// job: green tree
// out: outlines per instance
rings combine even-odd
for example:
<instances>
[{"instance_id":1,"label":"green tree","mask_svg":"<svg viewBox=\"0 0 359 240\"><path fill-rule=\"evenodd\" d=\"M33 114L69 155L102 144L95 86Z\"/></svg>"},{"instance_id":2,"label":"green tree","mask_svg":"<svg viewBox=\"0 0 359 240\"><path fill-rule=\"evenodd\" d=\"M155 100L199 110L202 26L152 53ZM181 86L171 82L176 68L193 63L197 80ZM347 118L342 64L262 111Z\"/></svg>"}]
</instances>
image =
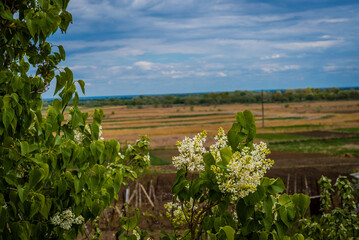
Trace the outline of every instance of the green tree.
<instances>
[{"instance_id":1,"label":"green tree","mask_svg":"<svg viewBox=\"0 0 359 240\"><path fill-rule=\"evenodd\" d=\"M79 85L83 93L85 84L82 80L75 81L69 68L60 69L56 66L66 58L64 48L47 42L47 38L58 30L65 32L72 21L72 15L66 11L69 0L21 0L5 1L0 2L0 164L0 239L74 239L83 228L83 223L96 218L116 197L122 183L128 179L137 177L136 173L149 165L148 149L149 139L142 137L134 146L130 146L123 154L119 154L120 146L116 140L104 141L101 135L102 110L95 110L90 124L87 113L82 113L78 107L79 98L75 84ZM48 107L46 115L42 110L43 103L41 94L49 89L50 84L56 84L55 94L59 93L59 99L55 99ZM67 107L71 100L73 105L71 109Z\"/></svg>"}]
</instances>

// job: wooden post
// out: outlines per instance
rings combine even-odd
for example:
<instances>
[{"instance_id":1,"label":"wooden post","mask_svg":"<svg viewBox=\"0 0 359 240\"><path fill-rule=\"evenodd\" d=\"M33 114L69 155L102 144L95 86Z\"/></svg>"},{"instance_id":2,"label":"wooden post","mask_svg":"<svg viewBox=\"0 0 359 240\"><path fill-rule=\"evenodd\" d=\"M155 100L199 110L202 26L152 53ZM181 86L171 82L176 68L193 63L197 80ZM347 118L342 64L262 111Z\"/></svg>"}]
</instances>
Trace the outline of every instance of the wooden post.
<instances>
[{"instance_id":1,"label":"wooden post","mask_svg":"<svg viewBox=\"0 0 359 240\"><path fill-rule=\"evenodd\" d=\"M129 187L127 187L125 193L125 202L127 203L129 201L130 191Z\"/></svg>"},{"instance_id":2,"label":"wooden post","mask_svg":"<svg viewBox=\"0 0 359 240\"><path fill-rule=\"evenodd\" d=\"M290 174L288 174L287 177L287 184L286 191L288 195L289 193L290 179Z\"/></svg>"},{"instance_id":3,"label":"wooden post","mask_svg":"<svg viewBox=\"0 0 359 240\"><path fill-rule=\"evenodd\" d=\"M150 197L147 193L145 189L142 184L139 184L139 185L142 189L145 195L149 201L152 206L153 208L154 206L154 205L150 198Z\"/></svg>"},{"instance_id":4,"label":"wooden post","mask_svg":"<svg viewBox=\"0 0 359 240\"><path fill-rule=\"evenodd\" d=\"M294 186L294 193L297 193L297 176L295 173Z\"/></svg>"},{"instance_id":5,"label":"wooden post","mask_svg":"<svg viewBox=\"0 0 359 240\"><path fill-rule=\"evenodd\" d=\"M135 197L135 205L137 208L138 204L138 181L136 181L135 190L135 194L136 192Z\"/></svg>"},{"instance_id":6,"label":"wooden post","mask_svg":"<svg viewBox=\"0 0 359 240\"><path fill-rule=\"evenodd\" d=\"M306 190L305 188L305 194L310 195L310 190L308 186L308 183L306 175L305 174L305 179L304 177L305 182L305 186Z\"/></svg>"},{"instance_id":7,"label":"wooden post","mask_svg":"<svg viewBox=\"0 0 359 240\"><path fill-rule=\"evenodd\" d=\"M139 196L138 200L139 198L139 202L138 206L141 207L142 203L141 194L141 187L140 189L141 183L138 183L138 198Z\"/></svg>"}]
</instances>

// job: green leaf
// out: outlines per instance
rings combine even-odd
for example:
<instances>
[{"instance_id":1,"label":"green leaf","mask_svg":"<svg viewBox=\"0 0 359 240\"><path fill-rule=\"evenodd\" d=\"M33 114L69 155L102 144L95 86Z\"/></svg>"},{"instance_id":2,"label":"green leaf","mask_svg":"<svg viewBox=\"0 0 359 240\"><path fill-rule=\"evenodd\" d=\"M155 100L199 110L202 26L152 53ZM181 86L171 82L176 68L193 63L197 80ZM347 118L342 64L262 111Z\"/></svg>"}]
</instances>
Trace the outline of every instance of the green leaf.
<instances>
[{"instance_id":1,"label":"green leaf","mask_svg":"<svg viewBox=\"0 0 359 240\"><path fill-rule=\"evenodd\" d=\"M65 51L62 45L59 45L58 47L60 55L62 60L64 61L66 57Z\"/></svg>"},{"instance_id":2,"label":"green leaf","mask_svg":"<svg viewBox=\"0 0 359 240\"><path fill-rule=\"evenodd\" d=\"M67 184L66 180L62 179L61 178L57 184L58 195L60 196L65 192L67 188Z\"/></svg>"},{"instance_id":3,"label":"green leaf","mask_svg":"<svg viewBox=\"0 0 359 240\"><path fill-rule=\"evenodd\" d=\"M229 131L227 135L228 136L228 140L230 145L234 150L237 149L238 146L241 140L242 138L243 140L243 135L241 133L241 127L239 123L234 123L233 122L232 127Z\"/></svg>"},{"instance_id":4,"label":"green leaf","mask_svg":"<svg viewBox=\"0 0 359 240\"><path fill-rule=\"evenodd\" d=\"M285 189L284 183L283 182L280 178L274 179L263 178L262 180L261 180L263 184L262 186L265 187L267 192L274 195L275 194L283 192Z\"/></svg>"},{"instance_id":5,"label":"green leaf","mask_svg":"<svg viewBox=\"0 0 359 240\"><path fill-rule=\"evenodd\" d=\"M222 159L221 163L226 166L230 161L232 157L232 151L230 147L225 147L220 150L221 159Z\"/></svg>"},{"instance_id":6,"label":"green leaf","mask_svg":"<svg viewBox=\"0 0 359 240\"><path fill-rule=\"evenodd\" d=\"M31 189L35 187L42 179L44 176L44 172L43 170L38 168L33 168L35 169L31 170L30 174L29 183L29 188Z\"/></svg>"},{"instance_id":7,"label":"green leaf","mask_svg":"<svg viewBox=\"0 0 359 240\"><path fill-rule=\"evenodd\" d=\"M241 127L245 127L246 123L246 120L243 113L242 112L238 112L235 116L237 122L238 122Z\"/></svg>"},{"instance_id":8,"label":"green leaf","mask_svg":"<svg viewBox=\"0 0 359 240\"><path fill-rule=\"evenodd\" d=\"M246 204L244 199L239 199L236 206L237 215L241 223L244 225L249 218L254 214L254 205L249 205L249 206Z\"/></svg>"},{"instance_id":9,"label":"green leaf","mask_svg":"<svg viewBox=\"0 0 359 240\"><path fill-rule=\"evenodd\" d=\"M255 123L255 118L251 111L247 110L246 109L243 113L243 115L245 119L247 125L251 125Z\"/></svg>"},{"instance_id":10,"label":"green leaf","mask_svg":"<svg viewBox=\"0 0 359 240\"><path fill-rule=\"evenodd\" d=\"M28 142L24 141L23 140L20 144L21 148L21 155L24 156L29 152L29 146Z\"/></svg>"},{"instance_id":11,"label":"green leaf","mask_svg":"<svg viewBox=\"0 0 359 240\"><path fill-rule=\"evenodd\" d=\"M19 197L21 202L23 203L25 200L26 196L24 196L24 190L21 186L17 186L18 192Z\"/></svg>"},{"instance_id":12,"label":"green leaf","mask_svg":"<svg viewBox=\"0 0 359 240\"><path fill-rule=\"evenodd\" d=\"M73 72L67 67L64 68L66 74L66 78L67 82L71 82L72 84L73 80Z\"/></svg>"},{"instance_id":13,"label":"green leaf","mask_svg":"<svg viewBox=\"0 0 359 240\"><path fill-rule=\"evenodd\" d=\"M32 218L40 209L40 203L39 201L35 201L35 199L32 199L32 203L31 204L29 217Z\"/></svg>"},{"instance_id":14,"label":"green leaf","mask_svg":"<svg viewBox=\"0 0 359 240\"><path fill-rule=\"evenodd\" d=\"M54 94L54 96L65 86L66 80L62 75L57 75L56 78L56 86Z\"/></svg>"},{"instance_id":15,"label":"green leaf","mask_svg":"<svg viewBox=\"0 0 359 240\"><path fill-rule=\"evenodd\" d=\"M218 218L217 216L214 220L214 227L217 232L219 232L221 228L221 227L225 226L226 223L225 222L224 218L220 216Z\"/></svg>"},{"instance_id":16,"label":"green leaf","mask_svg":"<svg viewBox=\"0 0 359 240\"><path fill-rule=\"evenodd\" d=\"M230 226L223 226L225 227L221 227L221 230L225 232L227 239L228 240L234 240L234 238L235 230Z\"/></svg>"},{"instance_id":17,"label":"green leaf","mask_svg":"<svg viewBox=\"0 0 359 240\"><path fill-rule=\"evenodd\" d=\"M294 203L297 209L301 215L302 217L305 214L310 204L310 197L304 194L300 193L301 194L295 194L291 196L292 200Z\"/></svg>"},{"instance_id":18,"label":"green leaf","mask_svg":"<svg viewBox=\"0 0 359 240\"><path fill-rule=\"evenodd\" d=\"M73 99L73 106L76 107L78 106L79 101L79 97L77 92L75 92L75 95ZM82 115L81 118L82 120ZM81 116L81 113L80 114Z\"/></svg>"},{"instance_id":19,"label":"green leaf","mask_svg":"<svg viewBox=\"0 0 359 240\"><path fill-rule=\"evenodd\" d=\"M289 219L288 221L288 217L287 208L285 207L280 207L278 212L280 217L280 218L284 224L288 227L292 226L291 225Z\"/></svg>"},{"instance_id":20,"label":"green leaf","mask_svg":"<svg viewBox=\"0 0 359 240\"><path fill-rule=\"evenodd\" d=\"M34 28L36 28L36 24L34 24L34 23L31 19L27 19L26 21L26 25L32 38L35 38L35 35L37 31L38 30Z\"/></svg>"},{"instance_id":21,"label":"green leaf","mask_svg":"<svg viewBox=\"0 0 359 240\"><path fill-rule=\"evenodd\" d=\"M76 177L74 177L74 184L75 192L76 194L80 192L81 191L80 180Z\"/></svg>"},{"instance_id":22,"label":"green leaf","mask_svg":"<svg viewBox=\"0 0 359 240\"><path fill-rule=\"evenodd\" d=\"M15 114L14 109L10 108L5 108L3 113L2 115L3 119L3 123L5 127L5 129L7 129L13 120L15 116Z\"/></svg>"},{"instance_id":23,"label":"green leaf","mask_svg":"<svg viewBox=\"0 0 359 240\"><path fill-rule=\"evenodd\" d=\"M78 80L78 82L84 95L85 95L85 82L82 80Z\"/></svg>"},{"instance_id":24,"label":"green leaf","mask_svg":"<svg viewBox=\"0 0 359 240\"><path fill-rule=\"evenodd\" d=\"M1 13L1 17L4 19L9 20L13 20L13 15L9 9L2 9L0 12Z\"/></svg>"},{"instance_id":25,"label":"green leaf","mask_svg":"<svg viewBox=\"0 0 359 240\"><path fill-rule=\"evenodd\" d=\"M42 216L46 219L48 218L48 215L50 211L52 203L51 199L44 199L44 201L39 211Z\"/></svg>"},{"instance_id":26,"label":"green leaf","mask_svg":"<svg viewBox=\"0 0 359 240\"><path fill-rule=\"evenodd\" d=\"M284 236L286 231L286 227L284 223L279 220L275 223L275 224L277 231L278 234L280 239L282 239Z\"/></svg>"},{"instance_id":27,"label":"green leaf","mask_svg":"<svg viewBox=\"0 0 359 240\"><path fill-rule=\"evenodd\" d=\"M264 199L263 204L263 208L265 215L264 221L265 229L268 233L271 228L274 217L274 215L272 211L272 209L274 202L272 197L270 196L268 196Z\"/></svg>"},{"instance_id":28,"label":"green leaf","mask_svg":"<svg viewBox=\"0 0 359 240\"><path fill-rule=\"evenodd\" d=\"M161 240L176 240L176 238L169 234L164 230L160 230L160 233L164 235L166 237L161 237Z\"/></svg>"},{"instance_id":29,"label":"green leaf","mask_svg":"<svg viewBox=\"0 0 359 240\"><path fill-rule=\"evenodd\" d=\"M98 140L99 136L99 124L95 122L91 124L90 123L91 137L94 140Z\"/></svg>"},{"instance_id":30,"label":"green leaf","mask_svg":"<svg viewBox=\"0 0 359 240\"><path fill-rule=\"evenodd\" d=\"M244 198L246 205L254 205L262 200L265 196L265 190L263 186L259 185L258 184L256 192L250 193Z\"/></svg>"},{"instance_id":31,"label":"green leaf","mask_svg":"<svg viewBox=\"0 0 359 240\"><path fill-rule=\"evenodd\" d=\"M136 216L128 218L124 225L122 226L125 230L126 231L131 231L136 227L137 223L137 217Z\"/></svg>"},{"instance_id":32,"label":"green leaf","mask_svg":"<svg viewBox=\"0 0 359 240\"><path fill-rule=\"evenodd\" d=\"M83 126L84 124L81 111L77 108L76 108L73 113L72 116L72 127L75 128L78 126Z\"/></svg>"},{"instance_id":33,"label":"green leaf","mask_svg":"<svg viewBox=\"0 0 359 240\"><path fill-rule=\"evenodd\" d=\"M278 203L283 206L287 205L290 201L291 203L291 199L287 194L284 194L280 195L278 199Z\"/></svg>"}]
</instances>

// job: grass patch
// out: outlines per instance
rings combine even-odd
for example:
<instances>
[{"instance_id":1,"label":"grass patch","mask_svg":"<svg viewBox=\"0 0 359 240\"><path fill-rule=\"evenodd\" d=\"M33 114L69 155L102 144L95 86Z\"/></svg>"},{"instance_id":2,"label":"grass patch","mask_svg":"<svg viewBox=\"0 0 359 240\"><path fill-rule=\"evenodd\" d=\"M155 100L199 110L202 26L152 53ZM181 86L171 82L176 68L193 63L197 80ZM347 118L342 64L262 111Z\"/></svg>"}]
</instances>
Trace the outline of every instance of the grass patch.
<instances>
[{"instance_id":1,"label":"grass patch","mask_svg":"<svg viewBox=\"0 0 359 240\"><path fill-rule=\"evenodd\" d=\"M323 116L319 119L327 119L335 117L335 115L326 115L324 116Z\"/></svg>"},{"instance_id":2,"label":"grass patch","mask_svg":"<svg viewBox=\"0 0 359 240\"><path fill-rule=\"evenodd\" d=\"M257 133L256 138L270 141L275 140L288 140L305 139L311 139L315 137L304 136L298 135L287 134L271 133L261 133L263 134L258 134Z\"/></svg>"},{"instance_id":3,"label":"grass patch","mask_svg":"<svg viewBox=\"0 0 359 240\"><path fill-rule=\"evenodd\" d=\"M304 119L308 119L305 117L278 117L274 118L264 118L264 120L270 120L268 121L275 120L293 120ZM261 119L256 120L259 121L261 121Z\"/></svg>"},{"instance_id":4,"label":"grass patch","mask_svg":"<svg viewBox=\"0 0 359 240\"><path fill-rule=\"evenodd\" d=\"M351 133L359 133L359 128L339 128L341 129L336 129L330 131L336 132Z\"/></svg>"},{"instance_id":5,"label":"grass patch","mask_svg":"<svg viewBox=\"0 0 359 240\"><path fill-rule=\"evenodd\" d=\"M182 115L172 115L166 117L171 119L174 118L186 118L199 117L208 116L225 115L234 115L231 113L210 113L208 114L198 114Z\"/></svg>"},{"instance_id":6,"label":"grass patch","mask_svg":"<svg viewBox=\"0 0 359 240\"><path fill-rule=\"evenodd\" d=\"M164 165L168 165L171 163L167 161L166 161L161 158L150 153L150 159L151 165L158 166Z\"/></svg>"},{"instance_id":7,"label":"grass patch","mask_svg":"<svg viewBox=\"0 0 359 240\"><path fill-rule=\"evenodd\" d=\"M347 153L355 155L359 155L359 149L352 149L344 148L343 146L351 143L355 144L355 142L359 142L359 137L351 137L349 138L342 138L320 139L310 139L297 141L277 142L269 143L269 148L275 150L282 151L295 152L318 153L323 153L335 155L342 155Z\"/></svg>"},{"instance_id":8,"label":"grass patch","mask_svg":"<svg viewBox=\"0 0 359 240\"><path fill-rule=\"evenodd\" d=\"M217 121L215 122L195 123L182 124L164 125L143 126L125 127L120 127L110 128L104 127L103 130L116 130L133 129L138 129L155 128L173 127L189 126L198 125L205 125L222 124L227 123L230 121L224 122L226 121Z\"/></svg>"},{"instance_id":9,"label":"grass patch","mask_svg":"<svg viewBox=\"0 0 359 240\"><path fill-rule=\"evenodd\" d=\"M285 129L285 130L292 129L290 130L297 129L308 129L306 130L315 129L320 129L325 127L325 125L321 125L305 124L302 124L298 125L282 126L268 127L261 128L264 129L276 130Z\"/></svg>"}]
</instances>

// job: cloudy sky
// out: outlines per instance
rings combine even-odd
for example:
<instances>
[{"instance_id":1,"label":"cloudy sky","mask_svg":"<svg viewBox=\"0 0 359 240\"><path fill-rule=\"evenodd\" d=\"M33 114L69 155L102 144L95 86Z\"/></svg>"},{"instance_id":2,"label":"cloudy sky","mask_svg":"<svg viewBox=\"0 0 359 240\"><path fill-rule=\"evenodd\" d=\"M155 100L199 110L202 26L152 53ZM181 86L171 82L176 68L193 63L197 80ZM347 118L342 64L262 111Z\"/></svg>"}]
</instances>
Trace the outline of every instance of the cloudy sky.
<instances>
[{"instance_id":1,"label":"cloudy sky","mask_svg":"<svg viewBox=\"0 0 359 240\"><path fill-rule=\"evenodd\" d=\"M73 14L73 22L66 35L56 34L51 39L52 43L64 45L68 57L62 65L72 69L76 78L86 80L86 96L128 95L248 90L300 88L311 87L344 87L359 86L359 2L342 0L276 0L272 1L211 0L71 0L68 9Z\"/></svg>"}]
</instances>

